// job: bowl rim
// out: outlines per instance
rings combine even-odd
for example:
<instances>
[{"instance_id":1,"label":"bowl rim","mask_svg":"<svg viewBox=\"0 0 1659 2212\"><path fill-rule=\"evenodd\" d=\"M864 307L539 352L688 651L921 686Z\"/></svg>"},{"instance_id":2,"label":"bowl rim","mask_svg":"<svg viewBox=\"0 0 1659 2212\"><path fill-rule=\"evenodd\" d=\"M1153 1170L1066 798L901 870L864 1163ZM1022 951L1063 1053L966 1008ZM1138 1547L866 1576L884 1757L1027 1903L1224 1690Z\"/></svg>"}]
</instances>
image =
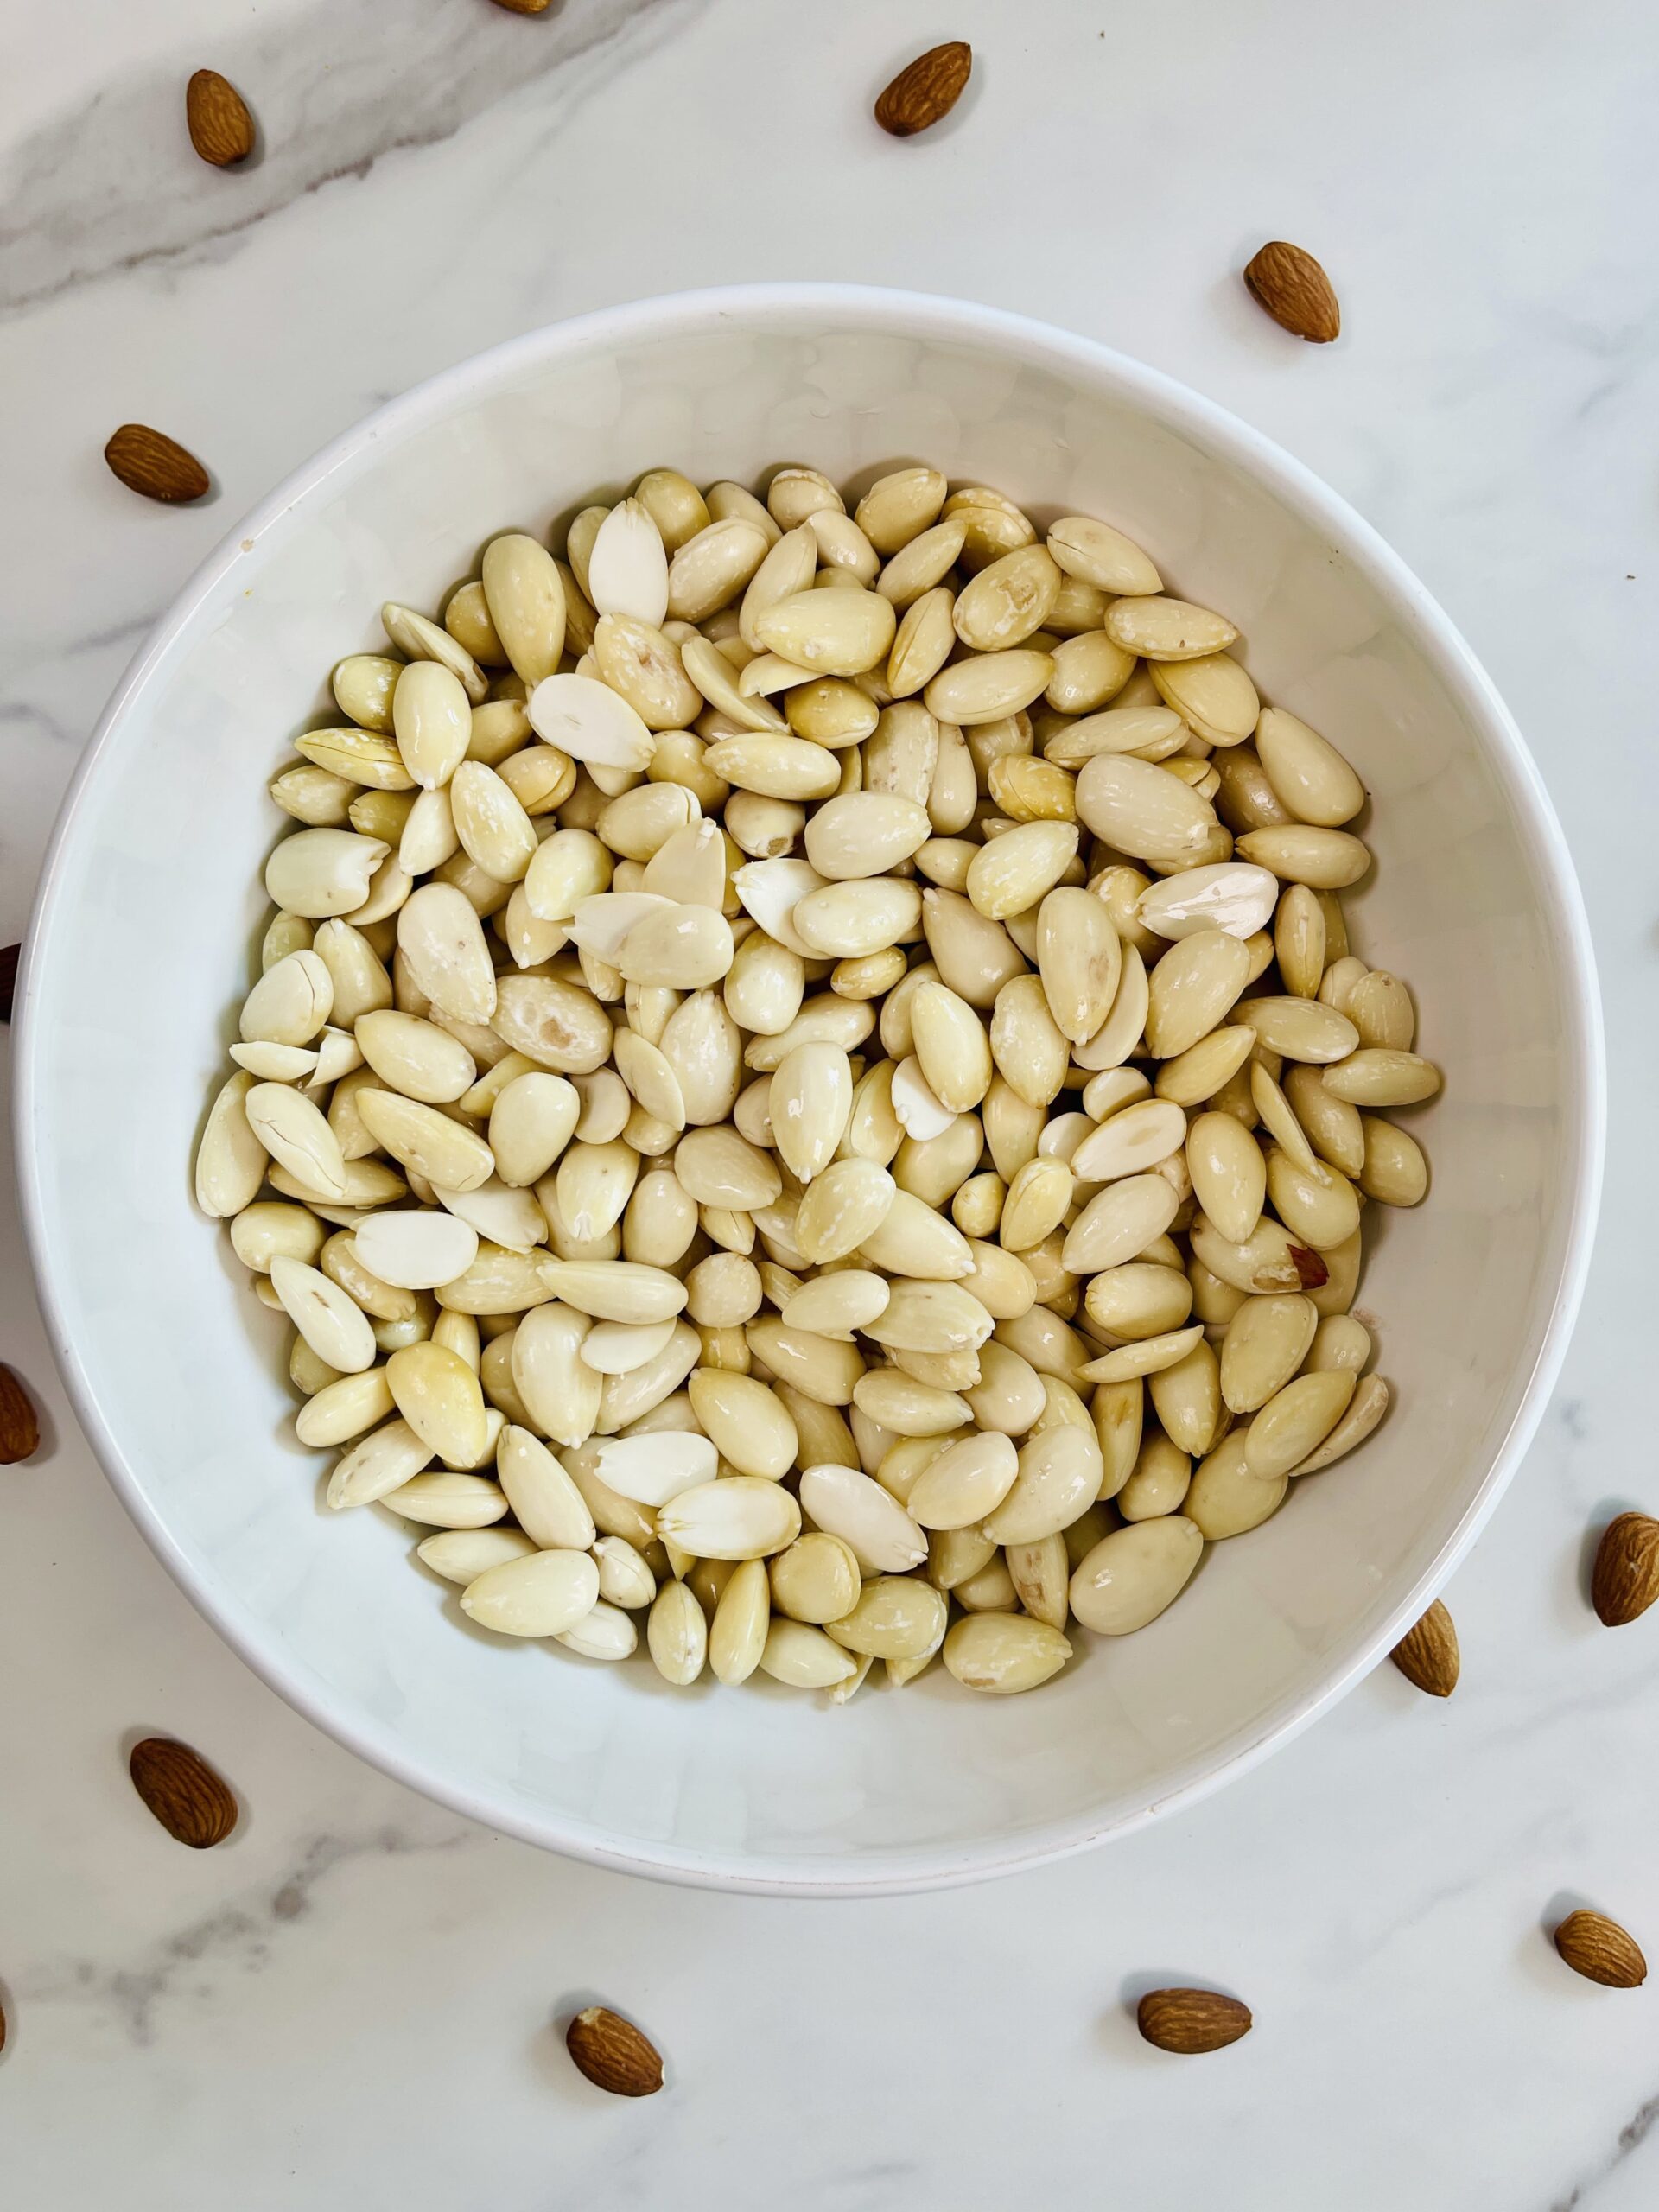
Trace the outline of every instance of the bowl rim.
<instances>
[{"instance_id":1,"label":"bowl rim","mask_svg":"<svg viewBox=\"0 0 1659 2212\"><path fill-rule=\"evenodd\" d=\"M1586 1281L1601 1185L1606 1111L1604 1031L1587 915L1566 840L1535 761L1495 686L1448 616L1389 544L1342 497L1267 436L1189 386L1103 344L1024 315L926 292L857 284L792 282L702 288L604 308L527 331L454 365L391 400L329 442L225 533L150 629L108 701L65 795L42 866L16 988L14 1086L16 1169L25 1236L52 1351L73 1411L118 1497L171 1577L256 1675L319 1728L402 1783L484 1825L594 1865L699 1887L770 1895L871 1896L942 1889L1064 1859L1208 1796L1310 1726L1379 1662L1427 1606L1484 1528L1535 1433L1567 1347ZM867 328L1003 347L1025 362L1052 365L1103 384L1234 462L1322 531L1363 573L1486 741L1563 944L1569 988L1564 1053L1576 1072L1569 1210L1554 1306L1509 1428L1436 1559L1320 1684L1268 1710L1246 1740L1209 1769L1112 1818L1074 1815L1017 1838L872 1854L867 1869L831 1853L791 1865L602 1841L457 1782L302 1679L273 1636L209 1589L154 1505L101 1409L97 1385L69 1338L35 1144L38 1060L48 1017L38 994L68 851L133 702L165 667L201 605L273 524L369 448L393 443L436 420L477 387L510 380L524 367L675 327L728 320L772 327L827 315L856 319Z\"/></svg>"}]
</instances>

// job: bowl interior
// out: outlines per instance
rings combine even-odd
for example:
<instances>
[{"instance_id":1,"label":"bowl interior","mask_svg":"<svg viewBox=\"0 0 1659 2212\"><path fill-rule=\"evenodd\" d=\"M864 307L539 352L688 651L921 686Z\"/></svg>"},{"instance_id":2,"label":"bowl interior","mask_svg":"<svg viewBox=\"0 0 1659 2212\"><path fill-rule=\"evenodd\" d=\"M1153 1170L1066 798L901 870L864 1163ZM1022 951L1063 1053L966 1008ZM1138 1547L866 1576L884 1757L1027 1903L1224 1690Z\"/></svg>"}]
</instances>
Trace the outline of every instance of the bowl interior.
<instances>
[{"instance_id":1,"label":"bowl interior","mask_svg":"<svg viewBox=\"0 0 1659 2212\"><path fill-rule=\"evenodd\" d=\"M1338 503L1239 426L1111 355L1012 320L898 296L797 292L666 302L536 334L415 393L312 464L209 563L125 684L64 824L33 955L24 1039L25 1175L37 1258L68 1372L102 1456L162 1554L240 1650L315 1719L405 1778L499 1826L585 1855L688 1878L828 1889L916 1884L1014 1866L1112 1831L1220 1777L1311 1712L1369 1659L1491 1499L1574 1294L1595 1155L1596 1046L1574 896L1528 764L1503 734L1503 713L1419 592ZM912 458L1006 489L1041 519L1074 509L1112 518L1153 550L1172 588L1230 613L1262 692L1332 735L1370 787L1375 879L1351 899L1358 950L1409 980L1446 1095L1409 1118L1432 1157L1431 1203L1380 1225L1360 1292L1397 1405L1364 1452L1300 1489L1262 1530L1212 1548L1185 1599L1150 1630L1116 1643L1082 1637L1079 1660L1037 1697L970 1699L941 1675L833 1710L770 1685L672 1693L643 1664L614 1669L483 1637L412 1557L411 1532L378 1509L334 1518L320 1506L319 1459L292 1442L279 1328L189 1197L190 1156L266 912L257 874L282 819L263 790L340 654L382 643L375 609L389 595L435 610L497 531L548 524L660 462L750 482L791 459L855 481Z\"/></svg>"}]
</instances>

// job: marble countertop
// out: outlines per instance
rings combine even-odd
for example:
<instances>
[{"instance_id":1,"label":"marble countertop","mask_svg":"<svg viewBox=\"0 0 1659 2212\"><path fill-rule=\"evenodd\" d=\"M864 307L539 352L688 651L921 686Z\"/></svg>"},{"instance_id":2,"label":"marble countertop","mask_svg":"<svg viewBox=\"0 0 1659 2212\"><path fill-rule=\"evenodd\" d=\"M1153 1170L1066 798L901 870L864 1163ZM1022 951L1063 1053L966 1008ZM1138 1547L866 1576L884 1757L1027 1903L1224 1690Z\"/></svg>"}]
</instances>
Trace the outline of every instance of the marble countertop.
<instances>
[{"instance_id":1,"label":"marble countertop","mask_svg":"<svg viewBox=\"0 0 1659 2212\"><path fill-rule=\"evenodd\" d=\"M1586 1532L1619 1504L1654 1503L1647 1321L1653 1280L1654 825L1659 812L1650 652L1659 575L1652 429L1659 392L1653 104L1659 36L1639 0L1402 0L1386 11L1179 0L1157 10L1052 0L912 16L861 0L813 17L755 0L568 0L529 20L476 0L83 1L73 15L14 12L0 145L0 434L7 525L0 543L0 942L20 935L54 809L107 690L197 559L275 480L384 397L504 335L604 302L724 279L820 276L957 292L1065 323L1169 370L1275 436L1358 505L1463 626L1527 730L1583 873L1610 1019L1611 1192L1587 1302L1559 1393L1522 1474L1449 1593L1465 1652L1458 1695L1431 1704L1386 1665L1319 1726L1213 1800L1103 1852L990 1890L815 1905L672 1891L559 1862L416 1800L308 1728L216 1641L130 1528L67 1413L33 1303L10 1187L0 1195L0 1347L43 1402L48 1446L0 1482L0 1986L11 2032L0 2067L0 2190L20 2212L263 2212L350 2202L366 2212L792 2202L828 2212L993 2203L1020 2190L1130 2206L1342 2207L1344 2212L1633 2212L1659 2198L1659 1992L1605 1993L1561 1967L1543 1932L1571 1901L1593 1902L1659 1944L1658 1627L1602 1631L1585 1604ZM200 1857L176 1847L134 1801L123 1750L157 1729L195 1742L233 1777L247 1810L231 1843ZM672 2088L645 2106L606 2101L572 2072L553 2023L594 1996L633 2013L665 2050ZM1327 353L1283 338L1245 298L1235 272L1272 235L1319 252L1343 296L1344 339ZM1192 1978L1236 1989L1255 2007L1255 2033L1219 2057L1177 2062L1137 2040L1128 2004L1150 1982ZM936 139L897 144L869 124L873 93L916 48L950 35L976 44L971 93ZM144 505L104 470L103 439L129 417L173 431L208 461L217 493L199 512ZM257 112L263 153L245 175L206 169L183 138L182 82L200 65L223 69Z\"/></svg>"}]
</instances>

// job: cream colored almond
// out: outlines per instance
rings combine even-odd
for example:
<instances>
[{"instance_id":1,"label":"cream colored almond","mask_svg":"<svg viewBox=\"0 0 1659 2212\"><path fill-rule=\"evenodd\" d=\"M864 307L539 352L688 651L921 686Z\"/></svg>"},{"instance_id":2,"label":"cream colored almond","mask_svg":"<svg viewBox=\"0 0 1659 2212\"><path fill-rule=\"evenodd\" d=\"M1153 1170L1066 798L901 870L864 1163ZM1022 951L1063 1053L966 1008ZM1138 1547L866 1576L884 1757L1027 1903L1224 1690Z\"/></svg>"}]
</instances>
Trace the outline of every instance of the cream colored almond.
<instances>
[{"instance_id":1,"label":"cream colored almond","mask_svg":"<svg viewBox=\"0 0 1659 2212\"><path fill-rule=\"evenodd\" d=\"M478 704L486 697L490 680L459 642L428 618L399 603L388 601L381 607L381 620L389 639L397 650L416 664L435 663L459 679L471 704Z\"/></svg>"},{"instance_id":2,"label":"cream colored almond","mask_svg":"<svg viewBox=\"0 0 1659 2212\"><path fill-rule=\"evenodd\" d=\"M377 1350L369 1319L346 1294L318 1268L280 1253L272 1257L269 1278L272 1289L303 1338L319 1357L340 1374L355 1374L372 1366Z\"/></svg>"},{"instance_id":3,"label":"cream colored almond","mask_svg":"<svg viewBox=\"0 0 1659 2212\"><path fill-rule=\"evenodd\" d=\"M680 1491L658 1511L658 1535L698 1558L740 1560L769 1556L793 1541L800 1529L800 1510L791 1495L779 1484L760 1478L733 1475Z\"/></svg>"},{"instance_id":4,"label":"cream colored almond","mask_svg":"<svg viewBox=\"0 0 1659 2212\"><path fill-rule=\"evenodd\" d=\"M1086 517L1067 516L1052 524L1047 534L1048 550L1064 571L1114 595L1141 596L1160 593L1163 583L1154 563L1137 544L1109 524Z\"/></svg>"},{"instance_id":5,"label":"cream colored almond","mask_svg":"<svg viewBox=\"0 0 1659 2212\"><path fill-rule=\"evenodd\" d=\"M1040 696L1052 677L1054 663L1048 652L1021 647L1002 652L973 654L941 671L927 685L923 697L928 711L939 721L966 727L994 721L1020 712Z\"/></svg>"},{"instance_id":6,"label":"cream colored almond","mask_svg":"<svg viewBox=\"0 0 1659 2212\"><path fill-rule=\"evenodd\" d=\"M656 744L654 735L634 707L596 677L578 671L549 675L536 685L526 703L529 720L539 737L573 760L602 769L636 771L647 767Z\"/></svg>"},{"instance_id":7,"label":"cream colored almond","mask_svg":"<svg viewBox=\"0 0 1659 2212\"><path fill-rule=\"evenodd\" d=\"M1178 941L1161 957L1149 976L1147 1039L1154 1056L1166 1059L1184 1052L1216 1028L1234 1007L1249 978L1250 956L1244 942L1220 930L1207 930ZM1241 1020L1248 1009L1240 1007Z\"/></svg>"},{"instance_id":8,"label":"cream colored almond","mask_svg":"<svg viewBox=\"0 0 1659 2212\"><path fill-rule=\"evenodd\" d=\"M320 827L302 830L278 842L266 865L264 880L268 895L284 911L314 921L352 913L362 906L368 896L372 878L390 851L384 841L346 830Z\"/></svg>"},{"instance_id":9,"label":"cream colored almond","mask_svg":"<svg viewBox=\"0 0 1659 2212\"><path fill-rule=\"evenodd\" d=\"M963 1618L947 1632L943 1647L944 1663L954 1678L965 1688L995 1694L1014 1694L1037 1687L1059 1671L1071 1655L1071 1645L1059 1630L1044 1622L1010 1612L986 1611Z\"/></svg>"},{"instance_id":10,"label":"cream colored almond","mask_svg":"<svg viewBox=\"0 0 1659 2212\"><path fill-rule=\"evenodd\" d=\"M344 1510L385 1499L426 1467L433 1456L432 1448L404 1421L398 1419L385 1423L355 1445L337 1461L327 1484L327 1499L331 1510Z\"/></svg>"},{"instance_id":11,"label":"cream colored almond","mask_svg":"<svg viewBox=\"0 0 1659 2212\"><path fill-rule=\"evenodd\" d=\"M599 1568L588 1554L551 1549L488 1568L464 1590L460 1601L463 1610L480 1625L499 1633L524 1637L550 1637L573 1630L593 1608L599 1596Z\"/></svg>"},{"instance_id":12,"label":"cream colored almond","mask_svg":"<svg viewBox=\"0 0 1659 2212\"><path fill-rule=\"evenodd\" d=\"M1290 1472L1318 1449L1341 1420L1356 1392L1356 1376L1349 1370L1333 1370L1300 1376L1271 1397L1253 1419L1247 1437L1246 1464L1257 1479L1270 1479Z\"/></svg>"},{"instance_id":13,"label":"cream colored almond","mask_svg":"<svg viewBox=\"0 0 1659 2212\"><path fill-rule=\"evenodd\" d=\"M391 1510L419 1524L445 1529L474 1529L492 1525L505 1516L507 1503L497 1483L469 1471L435 1471L415 1476L380 1500Z\"/></svg>"},{"instance_id":14,"label":"cream colored almond","mask_svg":"<svg viewBox=\"0 0 1659 2212\"><path fill-rule=\"evenodd\" d=\"M1359 1376L1346 1410L1310 1454L1289 1471L1291 1476L1299 1478L1321 1470L1364 1440L1380 1422L1387 1410L1390 1397L1389 1387L1381 1376Z\"/></svg>"},{"instance_id":15,"label":"cream colored almond","mask_svg":"<svg viewBox=\"0 0 1659 2212\"><path fill-rule=\"evenodd\" d=\"M482 589L491 624L513 670L527 686L534 686L556 670L565 641L566 607L564 589L556 561L537 540L521 533L508 533L486 545L481 563Z\"/></svg>"},{"instance_id":16,"label":"cream colored almond","mask_svg":"<svg viewBox=\"0 0 1659 2212\"><path fill-rule=\"evenodd\" d=\"M1064 1264L1072 1274L1091 1274L1129 1262L1171 1224L1179 1202L1170 1183L1160 1175L1133 1175L1111 1184L1091 1198L1067 1233L1063 1255Z\"/></svg>"},{"instance_id":17,"label":"cream colored almond","mask_svg":"<svg viewBox=\"0 0 1659 2212\"><path fill-rule=\"evenodd\" d=\"M874 590L850 588L842 592L798 591L760 611L752 626L760 645L814 674L851 677L874 668L888 655L897 626L892 602Z\"/></svg>"},{"instance_id":18,"label":"cream colored almond","mask_svg":"<svg viewBox=\"0 0 1659 2212\"><path fill-rule=\"evenodd\" d=\"M927 1541L918 1523L881 1484L856 1469L830 1463L804 1467L800 1480L801 1506L819 1529L840 1536L849 1546L863 1574L905 1573L927 1556Z\"/></svg>"},{"instance_id":19,"label":"cream colored almond","mask_svg":"<svg viewBox=\"0 0 1659 2212\"><path fill-rule=\"evenodd\" d=\"M498 1478L517 1519L531 1540L542 1548L586 1550L595 1542L594 1518L581 1492L561 1462L542 1441L523 1427L509 1424L503 1431L497 1450Z\"/></svg>"},{"instance_id":20,"label":"cream colored almond","mask_svg":"<svg viewBox=\"0 0 1659 2212\"><path fill-rule=\"evenodd\" d=\"M878 577L876 588L897 607L906 607L926 591L938 586L954 567L965 543L966 520L959 514L944 518L910 540L889 559Z\"/></svg>"},{"instance_id":21,"label":"cream colored almond","mask_svg":"<svg viewBox=\"0 0 1659 2212\"><path fill-rule=\"evenodd\" d=\"M1295 1241L1316 1252L1335 1249L1357 1233L1359 1224L1360 1198L1353 1185L1334 1170L1317 1163L1309 1170L1274 1147L1267 1161L1268 1193L1275 1211Z\"/></svg>"},{"instance_id":22,"label":"cream colored almond","mask_svg":"<svg viewBox=\"0 0 1659 2212\"><path fill-rule=\"evenodd\" d=\"M1238 838L1235 854L1238 859L1267 868L1283 880L1305 884L1317 890L1339 890L1360 880L1370 867L1370 853L1360 839L1341 830L1294 823L1251 830Z\"/></svg>"},{"instance_id":23,"label":"cream colored almond","mask_svg":"<svg viewBox=\"0 0 1659 2212\"><path fill-rule=\"evenodd\" d=\"M1139 1522L1111 1534L1097 1543L1073 1573L1071 1587L1071 1609L1084 1624L1104 1635L1130 1634L1154 1619L1179 1594L1198 1563L1205 1541L1196 1524L1179 1513Z\"/></svg>"},{"instance_id":24,"label":"cream colored almond","mask_svg":"<svg viewBox=\"0 0 1659 2212\"><path fill-rule=\"evenodd\" d=\"M1440 1074L1432 1063L1412 1052L1385 1048L1363 1047L1324 1071L1325 1089L1341 1103L1370 1109L1414 1104L1433 1096L1440 1088Z\"/></svg>"},{"instance_id":25,"label":"cream colored almond","mask_svg":"<svg viewBox=\"0 0 1659 2212\"><path fill-rule=\"evenodd\" d=\"M1196 736L1213 745L1228 747L1251 737L1261 709L1256 689L1244 669L1226 652L1173 661L1148 660L1147 668L1160 698L1179 713Z\"/></svg>"},{"instance_id":26,"label":"cream colored almond","mask_svg":"<svg viewBox=\"0 0 1659 2212\"><path fill-rule=\"evenodd\" d=\"M969 867L967 878L967 894L977 912L999 921L1036 907L1059 880L1077 850L1077 825L1069 822L1033 821L1016 827L982 847Z\"/></svg>"},{"instance_id":27,"label":"cream colored almond","mask_svg":"<svg viewBox=\"0 0 1659 2212\"><path fill-rule=\"evenodd\" d=\"M255 1084L251 1073L238 1071L223 1084L210 1109L197 1150L194 1183L196 1200L203 1211L218 1219L240 1214L254 1200L264 1180L270 1154L248 1120L245 1103Z\"/></svg>"},{"instance_id":28,"label":"cream colored almond","mask_svg":"<svg viewBox=\"0 0 1659 2212\"><path fill-rule=\"evenodd\" d=\"M1204 864L1206 845L1217 826L1212 805L1160 765L1130 754L1103 752L1085 760L1077 779L1076 802L1080 819L1094 834L1121 852L1185 868Z\"/></svg>"},{"instance_id":29,"label":"cream colored almond","mask_svg":"<svg viewBox=\"0 0 1659 2212\"><path fill-rule=\"evenodd\" d=\"M437 1011L463 1021L489 1022L496 1011L499 995L489 952L477 914L463 893L449 883L433 881L417 887L399 911L397 927L398 953L414 984ZM336 976L336 1019L346 1019L340 1007L340 982Z\"/></svg>"},{"instance_id":30,"label":"cream colored almond","mask_svg":"<svg viewBox=\"0 0 1659 2212\"><path fill-rule=\"evenodd\" d=\"M1238 1006L1238 1020L1253 1028L1261 1043L1284 1058L1323 1065L1340 1060L1355 1052L1359 1041L1357 1030L1346 1016L1313 1000L1294 996L1250 999Z\"/></svg>"},{"instance_id":31,"label":"cream colored almond","mask_svg":"<svg viewBox=\"0 0 1659 2212\"><path fill-rule=\"evenodd\" d=\"M531 1554L537 1548L521 1529L497 1526L467 1529L444 1530L423 1539L415 1548L423 1563L447 1580L466 1586L491 1567Z\"/></svg>"},{"instance_id":32,"label":"cream colored almond","mask_svg":"<svg viewBox=\"0 0 1659 2212\"><path fill-rule=\"evenodd\" d=\"M915 884L893 876L830 883L801 899L792 910L791 928L810 957L860 957L884 950L912 934L922 914L922 896Z\"/></svg>"},{"instance_id":33,"label":"cream colored almond","mask_svg":"<svg viewBox=\"0 0 1659 2212\"><path fill-rule=\"evenodd\" d=\"M1186 1117L1181 1108L1160 1098L1129 1104L1099 1125L1078 1144L1071 1157L1071 1171L1083 1182L1102 1182L1144 1173L1179 1147L1186 1138Z\"/></svg>"},{"instance_id":34,"label":"cream colored almond","mask_svg":"<svg viewBox=\"0 0 1659 2212\"><path fill-rule=\"evenodd\" d=\"M1137 902L1137 912L1144 925L1159 936L1173 941L1214 927L1242 939L1262 931L1272 916L1281 891L1278 880L1268 870L1241 862L1226 862L1180 871L1166 877L1143 893Z\"/></svg>"},{"instance_id":35,"label":"cream colored almond","mask_svg":"<svg viewBox=\"0 0 1659 2212\"><path fill-rule=\"evenodd\" d=\"M1252 1236L1260 1220L1267 1187L1266 1166L1256 1141L1233 1115L1210 1111L1197 1117L1187 1135L1186 1159L1194 1193L1204 1212L1227 1243L1242 1247Z\"/></svg>"},{"instance_id":36,"label":"cream colored almond","mask_svg":"<svg viewBox=\"0 0 1659 2212\"><path fill-rule=\"evenodd\" d=\"M1116 642L1150 660L1188 660L1225 651L1238 637L1236 627L1221 615L1185 601L1155 594L1122 597L1108 611L1105 627Z\"/></svg>"},{"instance_id":37,"label":"cream colored almond","mask_svg":"<svg viewBox=\"0 0 1659 2212\"><path fill-rule=\"evenodd\" d=\"M1273 789L1289 811L1304 823L1335 828L1361 811L1366 795L1357 774L1335 747L1306 724L1281 709L1263 709L1255 732L1255 750Z\"/></svg>"},{"instance_id":38,"label":"cream colored almond","mask_svg":"<svg viewBox=\"0 0 1659 2212\"><path fill-rule=\"evenodd\" d=\"M737 1563L717 1602L709 1637L709 1663L717 1680L732 1686L748 1679L760 1663L765 1646L770 1616L769 1582L766 1561L756 1560Z\"/></svg>"}]
</instances>

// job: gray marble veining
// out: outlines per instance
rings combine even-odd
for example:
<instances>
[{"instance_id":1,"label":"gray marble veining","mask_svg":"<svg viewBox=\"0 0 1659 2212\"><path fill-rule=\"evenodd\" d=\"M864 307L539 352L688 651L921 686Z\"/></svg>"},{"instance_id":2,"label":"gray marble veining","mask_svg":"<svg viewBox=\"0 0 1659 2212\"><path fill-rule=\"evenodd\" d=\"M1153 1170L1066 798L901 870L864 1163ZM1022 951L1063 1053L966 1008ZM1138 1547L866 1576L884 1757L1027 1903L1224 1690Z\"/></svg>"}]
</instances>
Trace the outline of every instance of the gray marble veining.
<instances>
[{"instance_id":1,"label":"gray marble veining","mask_svg":"<svg viewBox=\"0 0 1659 2212\"><path fill-rule=\"evenodd\" d=\"M556 75L555 101L569 97L576 63L625 39L608 67L622 66L637 29L649 47L689 0L556 0L542 16L524 20L503 10L418 0L400 10L393 27L379 9L327 4L217 43L217 66L254 99L259 136L252 158L233 173L215 172L194 158L183 130L178 58L169 53L137 77L112 85L37 130L11 150L0 196L0 317L18 314L108 275L147 270L169 277L194 259L232 251L242 232L331 184L365 178L380 162L439 146L503 100L505 77L518 98ZM419 241L408 240L406 267L419 268ZM136 161L139 149L155 149L156 159Z\"/></svg>"}]
</instances>

